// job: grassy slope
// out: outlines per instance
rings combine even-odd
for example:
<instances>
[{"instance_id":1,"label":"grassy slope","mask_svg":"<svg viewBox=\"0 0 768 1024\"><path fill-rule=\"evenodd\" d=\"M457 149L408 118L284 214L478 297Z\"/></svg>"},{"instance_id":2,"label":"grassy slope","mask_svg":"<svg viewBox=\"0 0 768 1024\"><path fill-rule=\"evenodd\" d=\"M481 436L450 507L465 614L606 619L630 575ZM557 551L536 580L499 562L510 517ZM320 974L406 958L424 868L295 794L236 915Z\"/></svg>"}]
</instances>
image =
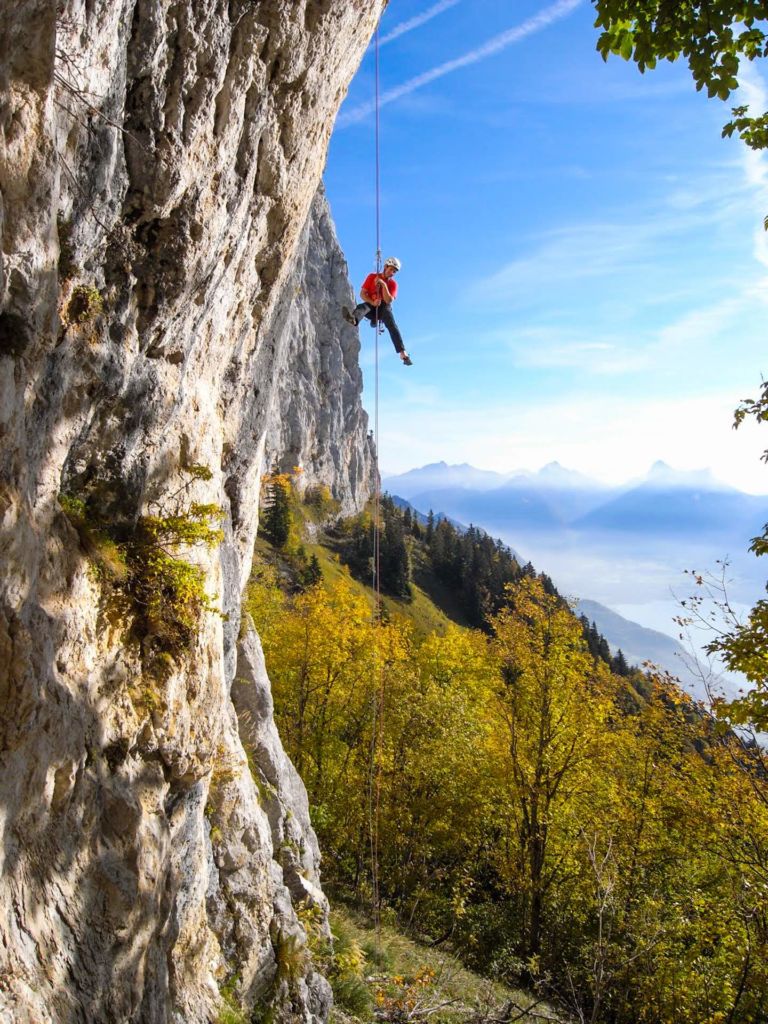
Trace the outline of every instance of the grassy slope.
<instances>
[{"instance_id":1,"label":"grassy slope","mask_svg":"<svg viewBox=\"0 0 768 1024\"><path fill-rule=\"evenodd\" d=\"M450 623L467 626L459 604L449 589L426 568L423 554L415 544L412 549L414 577L412 601L406 601L382 594L383 613L392 618L402 617L410 622L417 634L423 637L434 632L443 635ZM309 559L314 554L318 560L326 583L331 585L341 577L351 580L353 588L365 598L373 611L374 597L371 585L353 578L340 559L333 543L307 515L305 508L301 506L303 522L299 524L301 542ZM285 563L266 539L258 538L255 549L256 560L280 565Z\"/></svg>"},{"instance_id":2,"label":"grassy slope","mask_svg":"<svg viewBox=\"0 0 768 1024\"><path fill-rule=\"evenodd\" d=\"M438 1024L458 1024L469 1021L506 1020L529 1024L546 1020L561 1020L552 1009L528 994L485 979L467 970L454 958L444 951L419 944L388 924L382 924L378 931L364 914L344 908L336 908L332 914L332 929L342 960L355 946L365 954L360 973L363 988L337 977L333 979L336 1001L331 1024L347 1024L380 1020L429 1020Z\"/></svg>"}]
</instances>

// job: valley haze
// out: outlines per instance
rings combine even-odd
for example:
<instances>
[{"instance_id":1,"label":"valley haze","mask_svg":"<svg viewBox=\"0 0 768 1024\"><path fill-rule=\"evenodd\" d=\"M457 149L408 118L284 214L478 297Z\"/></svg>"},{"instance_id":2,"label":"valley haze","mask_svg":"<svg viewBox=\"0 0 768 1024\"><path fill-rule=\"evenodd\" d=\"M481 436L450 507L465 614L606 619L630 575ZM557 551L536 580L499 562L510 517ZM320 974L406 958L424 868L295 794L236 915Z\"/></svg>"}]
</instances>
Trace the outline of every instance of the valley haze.
<instances>
[{"instance_id":1,"label":"valley haze","mask_svg":"<svg viewBox=\"0 0 768 1024\"><path fill-rule=\"evenodd\" d=\"M673 641L680 632L673 620L681 611L679 604L694 588L686 569L720 575L725 561L730 596L737 609L747 609L764 591L765 569L748 550L750 540L761 531L766 518L766 497L746 493L716 479L710 470L679 471L658 460L644 477L613 487L551 461L535 473L524 469L502 474L465 464L434 463L382 479L385 489L410 503L418 512L435 512L487 530L551 577L562 594L581 601L580 610L596 623L614 649L621 647L633 660L653 660L693 685Z\"/></svg>"}]
</instances>

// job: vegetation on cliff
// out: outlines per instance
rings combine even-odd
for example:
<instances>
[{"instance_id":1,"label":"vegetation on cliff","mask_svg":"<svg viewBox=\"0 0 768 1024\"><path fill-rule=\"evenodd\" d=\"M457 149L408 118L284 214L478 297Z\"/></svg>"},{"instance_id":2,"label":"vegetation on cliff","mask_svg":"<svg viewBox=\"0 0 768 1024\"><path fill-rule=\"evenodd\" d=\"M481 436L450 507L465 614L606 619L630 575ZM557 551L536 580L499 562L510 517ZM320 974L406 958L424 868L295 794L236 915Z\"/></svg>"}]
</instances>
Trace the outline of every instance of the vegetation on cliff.
<instances>
[{"instance_id":1,"label":"vegetation on cliff","mask_svg":"<svg viewBox=\"0 0 768 1024\"><path fill-rule=\"evenodd\" d=\"M147 514L139 515L112 481L96 479L86 482L73 482L73 492L59 495L59 506L77 532L84 551L90 558L94 574L101 584L105 606L112 606L113 617L122 618L127 631L131 631L142 643L148 668L167 657L176 657L192 647L203 612L218 611L212 597L207 593L205 574L202 567L181 556L197 546L216 547L224 537L219 525L224 513L217 504L192 501L187 493L195 481L210 481L212 473L205 465L180 467L183 483L165 502L152 504Z\"/></svg>"}]
</instances>

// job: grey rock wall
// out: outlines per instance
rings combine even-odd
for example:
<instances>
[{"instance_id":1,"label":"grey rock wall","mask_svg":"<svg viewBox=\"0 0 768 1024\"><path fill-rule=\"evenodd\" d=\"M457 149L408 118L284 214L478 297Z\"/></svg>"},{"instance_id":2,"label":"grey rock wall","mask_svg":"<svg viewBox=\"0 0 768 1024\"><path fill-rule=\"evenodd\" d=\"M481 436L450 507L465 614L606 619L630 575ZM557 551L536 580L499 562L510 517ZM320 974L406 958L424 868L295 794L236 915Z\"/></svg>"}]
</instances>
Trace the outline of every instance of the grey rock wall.
<instances>
[{"instance_id":1,"label":"grey rock wall","mask_svg":"<svg viewBox=\"0 0 768 1024\"><path fill-rule=\"evenodd\" d=\"M0 18L0 802L2 817L0 912L0 1019L41 1024L216 1021L226 982L245 1006L272 1002L280 1020L321 1020L327 1015L328 991L301 954L296 904L302 899L322 906L316 851L300 783L279 750L255 638L246 632L237 673L241 595L250 571L261 475L271 457L301 461L308 481L325 481L348 510L364 501L371 472L353 332L318 326L307 310L327 301L331 310L346 288L339 258L326 255L332 232L321 200L299 251L333 119L384 4L359 0L17 0ZM180 552L200 569L219 614L203 612L190 640L169 651L150 609L117 600L85 532L62 509L61 494L85 498L118 536L131 536L143 516L184 510L194 501L222 506L224 543ZM229 693L235 677L251 680L259 726L239 724ZM302 268L334 293L326 300L304 295ZM259 778L271 779L265 798L249 769L243 735ZM208 467L210 477L184 475L192 464Z\"/></svg>"},{"instance_id":2,"label":"grey rock wall","mask_svg":"<svg viewBox=\"0 0 768 1024\"><path fill-rule=\"evenodd\" d=\"M276 373L276 402L282 413L274 418L267 434L265 462L276 460L285 471L299 465L303 470L298 479L305 487L319 482L329 484L345 515L360 507L360 495L368 493L372 477L373 454L367 434L368 419L360 404L362 377L359 365L360 342L357 329L348 326L339 314L343 305L354 306L355 300L349 279L347 263L339 245L322 187L314 200L299 247L294 270L282 292L273 321L269 340L285 339L286 356Z\"/></svg>"}]
</instances>

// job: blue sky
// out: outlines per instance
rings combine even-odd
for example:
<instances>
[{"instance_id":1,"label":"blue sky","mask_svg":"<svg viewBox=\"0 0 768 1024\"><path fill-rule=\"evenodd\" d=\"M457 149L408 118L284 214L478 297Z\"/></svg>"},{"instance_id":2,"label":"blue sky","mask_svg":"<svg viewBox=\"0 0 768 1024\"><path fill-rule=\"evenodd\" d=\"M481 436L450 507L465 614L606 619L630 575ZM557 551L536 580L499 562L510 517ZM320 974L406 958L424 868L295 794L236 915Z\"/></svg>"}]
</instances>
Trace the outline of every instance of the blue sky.
<instances>
[{"instance_id":1,"label":"blue sky","mask_svg":"<svg viewBox=\"0 0 768 1024\"><path fill-rule=\"evenodd\" d=\"M595 49L594 9L586 0L392 0L381 24L382 249L404 261L395 312L415 366L402 368L386 337L381 347L380 462L384 474L443 459L498 470L535 469L552 460L613 483L642 475L656 458L682 469L710 466L719 477L746 490L768 493L768 471L758 459L768 440L757 428L731 429L733 406L756 392L766 365L766 320L768 313L768 239L761 225L768 208L768 160L719 135L730 107L696 92L685 64L661 66L644 76L618 58L604 62ZM356 290L375 258L373 93L375 56L371 46L352 85L333 134L324 181ZM373 330L362 324L365 406L372 413ZM745 92L761 111L768 107L765 69L749 67Z\"/></svg>"}]
</instances>

